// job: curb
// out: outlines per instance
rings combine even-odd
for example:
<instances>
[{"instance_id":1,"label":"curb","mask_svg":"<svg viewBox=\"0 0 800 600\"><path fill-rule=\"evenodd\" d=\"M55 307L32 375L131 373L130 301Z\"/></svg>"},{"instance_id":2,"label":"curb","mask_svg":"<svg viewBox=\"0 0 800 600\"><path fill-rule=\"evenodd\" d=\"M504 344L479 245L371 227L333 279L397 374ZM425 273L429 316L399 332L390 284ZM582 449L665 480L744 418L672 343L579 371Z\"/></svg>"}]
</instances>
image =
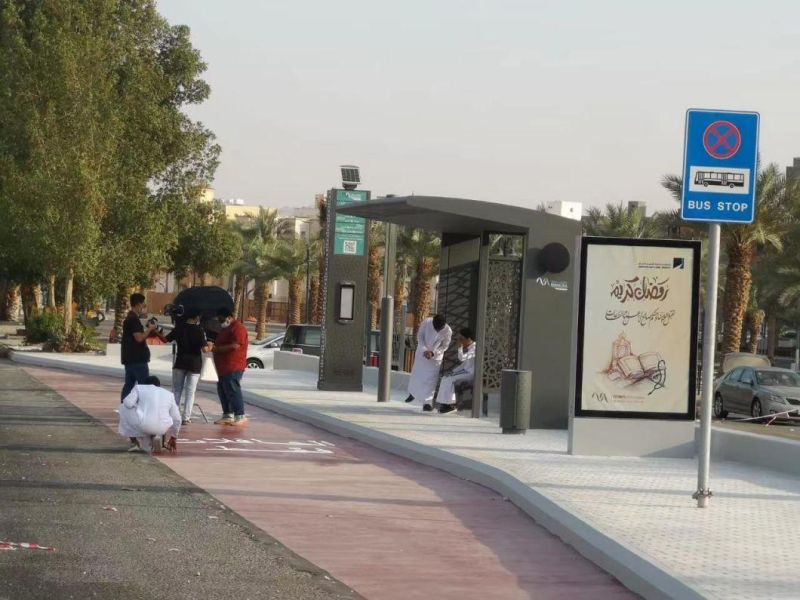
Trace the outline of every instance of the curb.
<instances>
[{"instance_id":1,"label":"curb","mask_svg":"<svg viewBox=\"0 0 800 600\"><path fill-rule=\"evenodd\" d=\"M371 445L379 449L443 471L486 487L504 496L546 529L573 547L582 555L616 578L629 589L648 599L700 599L705 597L680 578L661 566L655 561L646 559L574 515L503 470L466 457L404 439L269 397L244 391L245 402L289 418L307 423L335 434ZM11 360L17 363L95 375L122 378L120 368L94 365L84 365L51 360L46 357L11 351ZM214 385L201 383L199 387L205 391L215 391Z\"/></svg>"}]
</instances>

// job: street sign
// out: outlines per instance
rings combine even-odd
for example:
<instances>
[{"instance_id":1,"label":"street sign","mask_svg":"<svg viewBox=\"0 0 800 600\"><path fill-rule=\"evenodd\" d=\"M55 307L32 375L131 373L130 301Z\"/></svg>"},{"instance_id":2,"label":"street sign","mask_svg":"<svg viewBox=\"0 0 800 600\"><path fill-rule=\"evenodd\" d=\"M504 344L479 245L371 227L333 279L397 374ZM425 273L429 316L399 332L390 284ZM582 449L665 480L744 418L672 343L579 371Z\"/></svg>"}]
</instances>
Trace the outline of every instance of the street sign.
<instances>
[{"instance_id":1,"label":"street sign","mask_svg":"<svg viewBox=\"0 0 800 600\"><path fill-rule=\"evenodd\" d=\"M756 185L759 124L759 114L754 112L738 112L713 110L691 109L686 112L686 118L681 215L683 220L725 223L752 223L755 212L755 189Z\"/></svg>"}]
</instances>

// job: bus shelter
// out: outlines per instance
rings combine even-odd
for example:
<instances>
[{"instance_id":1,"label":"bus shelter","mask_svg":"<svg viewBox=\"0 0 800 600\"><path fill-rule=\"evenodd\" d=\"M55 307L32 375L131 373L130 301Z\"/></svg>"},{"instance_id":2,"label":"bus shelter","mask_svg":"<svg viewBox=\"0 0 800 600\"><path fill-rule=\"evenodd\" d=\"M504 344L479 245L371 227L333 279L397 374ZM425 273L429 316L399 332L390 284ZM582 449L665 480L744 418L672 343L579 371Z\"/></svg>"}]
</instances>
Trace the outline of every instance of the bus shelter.
<instances>
[{"instance_id":1,"label":"bus shelter","mask_svg":"<svg viewBox=\"0 0 800 600\"><path fill-rule=\"evenodd\" d=\"M581 235L581 222L542 212L513 206L468 199L411 195L378 199L341 208L340 213L407 227L434 231L441 234L441 253L439 270L438 309L453 329L468 326L476 332L477 348L475 381L473 387L473 416L480 416L481 400L485 394L499 391L502 369L519 369L532 371L531 428L566 428L568 421L573 303L573 256L576 237ZM445 369L452 356L455 343L445 358Z\"/></svg>"}]
</instances>

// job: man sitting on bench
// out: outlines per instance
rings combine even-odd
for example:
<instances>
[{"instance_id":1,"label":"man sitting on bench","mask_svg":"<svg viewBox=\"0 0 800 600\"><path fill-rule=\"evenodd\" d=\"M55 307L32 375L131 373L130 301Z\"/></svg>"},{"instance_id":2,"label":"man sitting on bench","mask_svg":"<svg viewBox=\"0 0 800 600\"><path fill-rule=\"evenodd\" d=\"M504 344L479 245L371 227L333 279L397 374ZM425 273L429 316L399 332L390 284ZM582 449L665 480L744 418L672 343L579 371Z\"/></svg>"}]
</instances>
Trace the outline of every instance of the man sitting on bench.
<instances>
[{"instance_id":1,"label":"man sitting on bench","mask_svg":"<svg viewBox=\"0 0 800 600\"><path fill-rule=\"evenodd\" d=\"M459 330L458 351L459 364L449 374L442 376L436 400L439 406L439 414L457 414L455 387L458 382L472 381L474 377L476 346L474 339L474 334L471 329L466 327Z\"/></svg>"}]
</instances>

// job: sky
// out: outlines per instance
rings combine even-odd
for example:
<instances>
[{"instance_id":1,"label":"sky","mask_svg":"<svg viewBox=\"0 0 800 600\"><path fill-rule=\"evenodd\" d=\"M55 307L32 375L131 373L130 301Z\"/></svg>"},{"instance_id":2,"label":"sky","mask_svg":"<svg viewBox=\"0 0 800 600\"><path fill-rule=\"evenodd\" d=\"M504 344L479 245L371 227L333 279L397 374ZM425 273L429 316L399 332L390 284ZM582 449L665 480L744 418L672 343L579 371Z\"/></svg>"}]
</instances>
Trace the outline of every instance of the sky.
<instances>
[{"instance_id":1,"label":"sky","mask_svg":"<svg viewBox=\"0 0 800 600\"><path fill-rule=\"evenodd\" d=\"M752 110L761 113L761 159L784 167L800 154L800 3L793 0L628 0L402 0L158 0L159 11L173 24L189 25L193 43L209 66L205 76L212 89L211 98L188 112L215 132L223 152L213 187L218 198L242 198L248 203L278 207L312 205L315 194L339 185L339 164L358 164L364 186L376 195L413 193L471 198L533 208L543 201L582 201L585 207L638 200L647 202L649 212L677 206L659 184L662 174L681 172L685 111L689 108Z\"/></svg>"}]
</instances>

